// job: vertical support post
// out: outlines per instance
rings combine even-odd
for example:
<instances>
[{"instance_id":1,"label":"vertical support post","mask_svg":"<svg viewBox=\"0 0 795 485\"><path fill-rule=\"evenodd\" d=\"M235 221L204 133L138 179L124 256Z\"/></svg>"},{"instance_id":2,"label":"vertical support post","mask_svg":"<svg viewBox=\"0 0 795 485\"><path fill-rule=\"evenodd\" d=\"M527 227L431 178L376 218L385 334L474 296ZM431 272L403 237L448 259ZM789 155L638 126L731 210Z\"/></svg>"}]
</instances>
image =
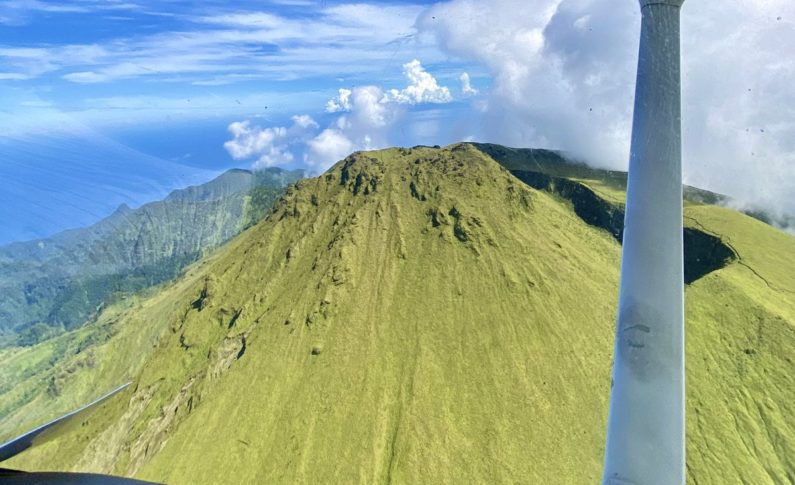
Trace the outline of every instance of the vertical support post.
<instances>
[{"instance_id":1,"label":"vertical support post","mask_svg":"<svg viewBox=\"0 0 795 485\"><path fill-rule=\"evenodd\" d=\"M678 485L685 483L684 348L683 214L681 152L680 10L684 0L640 0L642 20L625 218L619 302L603 484Z\"/></svg>"}]
</instances>

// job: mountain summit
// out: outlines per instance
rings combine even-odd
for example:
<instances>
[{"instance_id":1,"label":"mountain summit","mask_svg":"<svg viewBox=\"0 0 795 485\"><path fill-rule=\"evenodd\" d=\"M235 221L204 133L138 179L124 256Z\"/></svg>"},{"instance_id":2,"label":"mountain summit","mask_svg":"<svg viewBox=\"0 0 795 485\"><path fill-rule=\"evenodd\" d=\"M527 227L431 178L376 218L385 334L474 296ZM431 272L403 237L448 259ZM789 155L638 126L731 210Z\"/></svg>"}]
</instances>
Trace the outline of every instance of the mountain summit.
<instances>
[{"instance_id":1,"label":"mountain summit","mask_svg":"<svg viewBox=\"0 0 795 485\"><path fill-rule=\"evenodd\" d=\"M17 457L8 466L108 472L173 483L595 483L601 475L620 258L619 240L609 224L621 210L620 189L587 177L553 176L518 159L509 170L474 145L460 144L444 148L391 149L353 154L319 177L295 183L262 222L191 267L179 281L152 297L108 310L78 336L57 344L82 351L60 361L50 375L60 392L78 399L90 394L86 384L109 387L132 370L133 386L70 436ZM791 350L795 344L795 280L795 238L734 211L690 201L686 212L688 230L709 236L699 255L724 247L707 270L694 274L687 291L688 469L693 483L786 483L795 468L795 415ZM581 197L595 197L606 212L578 213ZM532 188L510 171L540 173L524 177L540 188ZM105 338L84 343L101 330ZM36 377L19 384L34 387Z\"/></svg>"}]
</instances>

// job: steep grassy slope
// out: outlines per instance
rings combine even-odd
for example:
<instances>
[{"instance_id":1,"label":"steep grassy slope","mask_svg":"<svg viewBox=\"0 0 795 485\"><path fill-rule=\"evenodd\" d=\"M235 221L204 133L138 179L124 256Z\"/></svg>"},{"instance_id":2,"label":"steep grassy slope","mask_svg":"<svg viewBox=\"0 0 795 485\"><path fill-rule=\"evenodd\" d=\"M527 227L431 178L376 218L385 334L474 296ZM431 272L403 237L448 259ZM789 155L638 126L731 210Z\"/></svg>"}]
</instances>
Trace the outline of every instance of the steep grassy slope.
<instances>
[{"instance_id":1,"label":"steep grassy slope","mask_svg":"<svg viewBox=\"0 0 795 485\"><path fill-rule=\"evenodd\" d=\"M520 149L485 143L472 143L472 145L511 171L530 172L544 177L534 177L533 182L547 184L551 180L566 180L578 183L599 194L599 197L619 206L623 205L627 179L626 172L594 168L581 161L573 160L563 153L551 150L539 149ZM760 207L749 206L743 209L743 213L774 227L795 234L795 215L783 213L775 213ZM684 185L685 205L705 204L729 206L745 205L737 203L727 196L692 186Z\"/></svg>"},{"instance_id":2,"label":"steep grassy slope","mask_svg":"<svg viewBox=\"0 0 795 485\"><path fill-rule=\"evenodd\" d=\"M692 284L686 294L688 325L686 354L688 385L687 402L688 468L697 483L795 483L795 364L795 238L730 210L706 206L688 208L685 220L719 236L737 252L739 258L737 262Z\"/></svg>"},{"instance_id":3,"label":"steep grassy slope","mask_svg":"<svg viewBox=\"0 0 795 485\"><path fill-rule=\"evenodd\" d=\"M85 322L100 306L116 294L129 293L167 280L173 277L188 263L196 260L203 252L216 247L259 220L281 194L285 186L303 175L301 171L287 172L279 168L255 173L243 170L231 170L206 184L175 191L164 200L147 204L135 210L123 205L111 216L90 227L65 232L47 239L13 244L0 248L0 332L15 330L23 332L39 322L32 332L41 332L42 323L50 326L72 328Z\"/></svg>"},{"instance_id":4,"label":"steep grassy slope","mask_svg":"<svg viewBox=\"0 0 795 485\"><path fill-rule=\"evenodd\" d=\"M688 388L688 436L704 436L703 446L688 445L690 480L695 483L795 483L795 462L792 458L795 427L795 407L790 405L795 387L794 379L792 326L795 320L795 241L792 237L733 211L709 205L727 202L724 196L692 187L685 187L685 277L688 284L688 377L695 375L705 385ZM572 209L588 223L609 231L620 241L623 233L623 204L626 173L601 171L567 162L556 153L542 150L513 149L495 145L475 144L477 148L492 156L519 178L537 188L550 192L572 204ZM750 214L766 224L774 224L763 214ZM720 415L719 419L704 419L704 412ZM759 433L767 435L767 440L757 438ZM727 381L736 387L728 392ZM731 466L727 473L722 466ZM698 366L693 360L704 361ZM727 462L726 456L736 456Z\"/></svg>"},{"instance_id":5,"label":"steep grassy slope","mask_svg":"<svg viewBox=\"0 0 795 485\"><path fill-rule=\"evenodd\" d=\"M212 259L191 268L186 277L150 299L118 311L117 334L96 348L96 367L64 378L62 388L71 388L70 379L88 382L108 360L132 359L133 389L106 406L76 434L20 456L7 466L105 471L176 483L595 483L600 477L608 393L620 249L614 234L582 220L565 197L528 187L476 148L461 144L447 149L396 149L353 155L319 178L298 183L264 221L223 247ZM731 247L735 259L692 282L687 289L688 463L690 483L789 483L795 475L792 351L795 346L795 239L737 212L695 204L687 209L689 225ZM96 386L109 389L114 384L103 377Z\"/></svg>"},{"instance_id":6,"label":"steep grassy slope","mask_svg":"<svg viewBox=\"0 0 795 485\"><path fill-rule=\"evenodd\" d=\"M32 428L34 424L45 422L89 402L105 389L110 389L134 377L155 347L160 338L160 334L167 329L171 316L181 308L181 302L173 295L195 284L197 277L194 268L208 264L213 258L206 258L186 271L183 277L166 291L156 287L140 295L123 300L107 309L94 321L83 327L63 334L31 347L11 347L0 350L0 433L0 441Z\"/></svg>"}]
</instances>

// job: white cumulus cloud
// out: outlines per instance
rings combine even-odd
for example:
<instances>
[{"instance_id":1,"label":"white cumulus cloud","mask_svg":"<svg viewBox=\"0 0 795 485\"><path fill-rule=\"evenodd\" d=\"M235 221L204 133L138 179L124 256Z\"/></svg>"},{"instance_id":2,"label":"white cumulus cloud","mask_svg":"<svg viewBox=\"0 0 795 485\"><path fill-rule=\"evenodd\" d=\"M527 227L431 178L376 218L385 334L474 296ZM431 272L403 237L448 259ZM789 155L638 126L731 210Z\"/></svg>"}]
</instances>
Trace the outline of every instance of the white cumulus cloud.
<instances>
[{"instance_id":1,"label":"white cumulus cloud","mask_svg":"<svg viewBox=\"0 0 795 485\"><path fill-rule=\"evenodd\" d=\"M331 126L309 141L304 160L308 165L325 169L352 151L375 149L389 146L389 132L402 118L405 111L402 105L439 104L447 103L453 100L449 88L439 85L436 79L424 68L419 60L415 59L403 65L403 72L409 84L404 88L385 91L380 87L372 85L355 87L351 89L339 89L338 95L328 101L325 108L327 113L342 113Z\"/></svg>"},{"instance_id":2,"label":"white cumulus cloud","mask_svg":"<svg viewBox=\"0 0 795 485\"><path fill-rule=\"evenodd\" d=\"M313 129L320 128L318 124L311 116L307 115L296 115L291 118L296 128L305 129Z\"/></svg>"},{"instance_id":3,"label":"white cumulus cloud","mask_svg":"<svg viewBox=\"0 0 795 485\"><path fill-rule=\"evenodd\" d=\"M402 90L392 89L388 91L387 96L388 100L403 104L440 103L447 103L452 101L452 97L448 88L443 86L439 86L436 79L424 69L419 60L415 59L403 65L405 75L409 82L408 86Z\"/></svg>"},{"instance_id":4,"label":"white cumulus cloud","mask_svg":"<svg viewBox=\"0 0 795 485\"><path fill-rule=\"evenodd\" d=\"M484 67L491 75L490 88L482 97L479 117L479 138L508 145L544 147L566 150L604 167L627 169L641 12L637 2L606 0L453 0L435 4L420 16L417 25L422 35L431 35L445 54ZM795 44L795 3L790 0L724 0L718 8L707 2L686 2L682 10L683 158L686 182L738 197L747 203L795 213L795 89L795 60L790 47Z\"/></svg>"},{"instance_id":5,"label":"white cumulus cloud","mask_svg":"<svg viewBox=\"0 0 795 485\"><path fill-rule=\"evenodd\" d=\"M308 142L308 148L303 159L307 164L324 170L353 151L382 148L389 145L389 130L402 117L403 111L399 104L389 100L382 89L376 86L360 86L349 90L340 90L340 96L334 99L340 101L345 100L346 112L337 118L330 127Z\"/></svg>"},{"instance_id":6,"label":"white cumulus cloud","mask_svg":"<svg viewBox=\"0 0 795 485\"><path fill-rule=\"evenodd\" d=\"M354 151L383 148L390 145L390 131L402 120L408 105L449 103L453 98L448 88L439 85L436 79L422 67L421 61L415 59L403 65L408 84L405 88L386 91L379 86L367 85L339 89L336 96L328 100L325 106L325 113L339 113L327 127L318 133L319 125L308 115L294 116L292 127L253 127L249 121L234 122L228 127L233 139L225 143L226 149L234 159L241 160L256 158L255 167L269 166L294 162L296 152L302 152L304 164L319 170L324 170ZM427 120L423 126L430 126Z\"/></svg>"},{"instance_id":7,"label":"white cumulus cloud","mask_svg":"<svg viewBox=\"0 0 795 485\"><path fill-rule=\"evenodd\" d=\"M473 96L478 94L479 92L478 90L472 87L470 78L469 73L465 72L460 75L459 79L461 82L461 90L464 95L469 96Z\"/></svg>"},{"instance_id":8,"label":"white cumulus cloud","mask_svg":"<svg viewBox=\"0 0 795 485\"><path fill-rule=\"evenodd\" d=\"M257 158L252 167L259 168L288 164L295 158L290 150L290 145L306 138L308 133L320 126L308 115L297 115L292 117L293 125L289 127L272 127L264 128L252 125L250 121L232 122L227 129L234 138L223 145L232 158L236 160L241 160Z\"/></svg>"},{"instance_id":9,"label":"white cumulus cloud","mask_svg":"<svg viewBox=\"0 0 795 485\"><path fill-rule=\"evenodd\" d=\"M324 130L316 137L307 142L308 149L306 155L306 160L309 165L319 167L324 169L330 166L337 161L342 159L351 153L356 149L353 141L344 134L341 130L333 128L329 128Z\"/></svg>"},{"instance_id":10,"label":"white cumulus cloud","mask_svg":"<svg viewBox=\"0 0 795 485\"><path fill-rule=\"evenodd\" d=\"M345 111L350 111L351 109L350 97L353 92L349 89L341 88L338 92L338 96L331 99L327 102L326 108L326 112L333 113Z\"/></svg>"}]
</instances>

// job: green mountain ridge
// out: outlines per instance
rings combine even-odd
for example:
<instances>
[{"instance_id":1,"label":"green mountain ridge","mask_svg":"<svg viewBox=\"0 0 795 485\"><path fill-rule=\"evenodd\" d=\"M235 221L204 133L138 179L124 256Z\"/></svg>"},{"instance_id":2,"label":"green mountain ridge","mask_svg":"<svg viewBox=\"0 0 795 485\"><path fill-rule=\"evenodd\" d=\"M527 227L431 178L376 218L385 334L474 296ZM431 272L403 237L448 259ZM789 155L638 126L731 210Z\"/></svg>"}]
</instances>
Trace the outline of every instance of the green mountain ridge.
<instances>
[{"instance_id":1,"label":"green mountain ridge","mask_svg":"<svg viewBox=\"0 0 795 485\"><path fill-rule=\"evenodd\" d=\"M565 180L587 184L590 189L600 192L599 197L608 199L613 205L623 206L623 194L626 190L627 172L590 167L587 163L572 158L562 152L543 149L520 149L485 143L474 143L472 144L511 171L522 171L551 177L558 180ZM795 216L788 214L776 214L769 209L743 204L726 195L696 187L685 185L683 190L686 203L718 205L734 209L744 206L741 212L774 227L795 234Z\"/></svg>"},{"instance_id":2,"label":"green mountain ridge","mask_svg":"<svg viewBox=\"0 0 795 485\"><path fill-rule=\"evenodd\" d=\"M46 331L47 327L72 328L83 323L115 293L127 294L172 278L186 265L258 221L281 194L286 185L302 177L304 172L273 169L254 173L238 169L228 171L208 183L174 191L165 200L150 203L134 210L123 204L110 216L87 228L65 231L46 239L12 244L0 248L0 331L23 331L38 323L37 331Z\"/></svg>"},{"instance_id":3,"label":"green mountain ridge","mask_svg":"<svg viewBox=\"0 0 795 485\"><path fill-rule=\"evenodd\" d=\"M498 145L476 144L474 146L508 169L517 178L533 188L551 193L569 202L577 215L586 223L605 230L614 236L619 245L623 239L624 210L623 193L626 188L626 173L594 169L586 165L569 161L559 154L548 150L506 148ZM720 238L685 220L684 234L685 282L689 284L737 259L737 253ZM694 187L684 186L685 203L689 206L722 204L728 200L725 196Z\"/></svg>"},{"instance_id":4,"label":"green mountain ridge","mask_svg":"<svg viewBox=\"0 0 795 485\"><path fill-rule=\"evenodd\" d=\"M11 459L7 467L108 472L172 483L594 483L600 479L612 355L620 253L621 190L607 174L573 175L538 166L538 152L506 151L511 159L481 145L459 144L444 148L391 149L353 154L319 177L292 185L266 218L186 270L177 281L107 308L89 325L32 347L0 350L0 365L9 370L0 381L0 433L10 434L23 419L41 421L131 377L135 384L119 398L103 406L78 432ZM795 238L746 215L690 197L685 210L686 236L690 230L688 266L706 266L692 273L687 289L688 483L791 483L795 478L795 410L792 353L795 343Z\"/></svg>"}]
</instances>

